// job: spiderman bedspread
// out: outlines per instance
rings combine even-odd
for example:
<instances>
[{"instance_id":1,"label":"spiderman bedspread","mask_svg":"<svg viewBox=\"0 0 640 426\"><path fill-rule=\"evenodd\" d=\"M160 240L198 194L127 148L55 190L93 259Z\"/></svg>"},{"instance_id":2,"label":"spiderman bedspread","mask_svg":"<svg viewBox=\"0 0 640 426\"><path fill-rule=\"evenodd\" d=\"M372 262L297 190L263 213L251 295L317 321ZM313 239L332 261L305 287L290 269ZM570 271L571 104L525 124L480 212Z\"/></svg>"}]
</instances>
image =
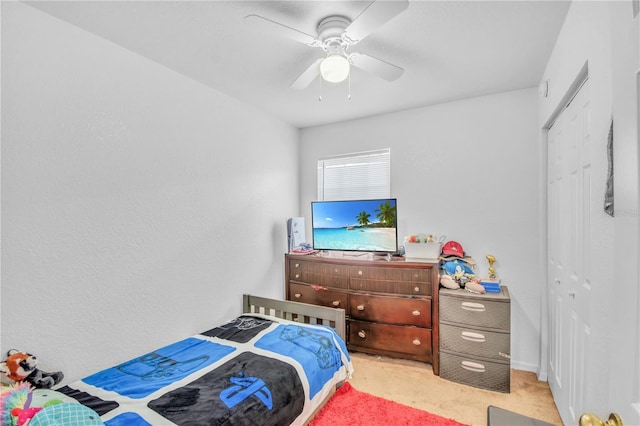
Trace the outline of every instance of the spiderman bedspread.
<instances>
[{"instance_id":1,"label":"spiderman bedspread","mask_svg":"<svg viewBox=\"0 0 640 426\"><path fill-rule=\"evenodd\" d=\"M317 409L336 386L350 376L352 370L351 361L344 342L333 330L326 326L301 324L262 315L249 314L241 316L224 325L188 338L87 377L57 390L70 396L99 413L106 426L181 425L276 425L303 424Z\"/></svg>"}]
</instances>

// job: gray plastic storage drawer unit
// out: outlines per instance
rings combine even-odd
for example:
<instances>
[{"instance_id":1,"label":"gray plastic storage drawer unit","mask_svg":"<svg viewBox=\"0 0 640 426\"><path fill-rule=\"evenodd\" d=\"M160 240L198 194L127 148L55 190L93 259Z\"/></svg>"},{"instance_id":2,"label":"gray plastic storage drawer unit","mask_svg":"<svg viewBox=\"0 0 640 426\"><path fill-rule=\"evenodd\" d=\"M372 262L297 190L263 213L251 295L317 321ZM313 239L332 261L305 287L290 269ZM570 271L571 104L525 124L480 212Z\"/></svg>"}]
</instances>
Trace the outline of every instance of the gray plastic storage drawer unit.
<instances>
[{"instance_id":1,"label":"gray plastic storage drawer unit","mask_svg":"<svg viewBox=\"0 0 640 426\"><path fill-rule=\"evenodd\" d=\"M479 388L507 393L510 392L510 298L507 286L501 286L500 293L475 294L464 290L441 289L439 302L440 336L440 374L442 378Z\"/></svg>"}]
</instances>

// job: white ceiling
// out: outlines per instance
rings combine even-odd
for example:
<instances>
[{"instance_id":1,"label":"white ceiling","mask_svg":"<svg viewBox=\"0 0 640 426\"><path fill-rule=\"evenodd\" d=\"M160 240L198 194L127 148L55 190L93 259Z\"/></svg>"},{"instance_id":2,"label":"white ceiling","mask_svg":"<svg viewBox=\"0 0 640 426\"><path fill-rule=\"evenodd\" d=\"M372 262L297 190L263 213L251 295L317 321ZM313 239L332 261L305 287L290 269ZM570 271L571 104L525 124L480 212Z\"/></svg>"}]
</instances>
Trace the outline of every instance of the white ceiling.
<instances>
[{"instance_id":1,"label":"white ceiling","mask_svg":"<svg viewBox=\"0 0 640 426\"><path fill-rule=\"evenodd\" d=\"M27 3L54 16L86 30L215 89L272 114L299 128L347 120L420 106L537 86L569 7L569 1L410 1L407 9L380 27L348 51L365 53L404 68L404 73L398 80L390 82L353 68L350 84L351 100L347 99L349 84L323 84L321 102L319 79L303 90L294 90L288 87L323 51L284 37L258 30L243 19L246 15L257 14L313 35L320 20L329 15L342 15L354 20L371 1L237 1L44 1Z\"/></svg>"}]
</instances>

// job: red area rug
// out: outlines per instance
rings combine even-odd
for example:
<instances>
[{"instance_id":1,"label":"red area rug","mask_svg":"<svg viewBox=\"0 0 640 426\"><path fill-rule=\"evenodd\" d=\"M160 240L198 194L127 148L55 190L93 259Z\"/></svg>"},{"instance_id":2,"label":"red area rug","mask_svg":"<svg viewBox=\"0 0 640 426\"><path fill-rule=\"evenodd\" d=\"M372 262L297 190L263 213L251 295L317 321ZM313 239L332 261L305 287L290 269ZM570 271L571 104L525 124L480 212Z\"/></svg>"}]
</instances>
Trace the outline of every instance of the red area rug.
<instances>
[{"instance_id":1,"label":"red area rug","mask_svg":"<svg viewBox=\"0 0 640 426\"><path fill-rule=\"evenodd\" d=\"M414 425L429 426L433 425L444 426L467 426L454 420L446 418L359 391L346 382L334 395L315 417L311 422L309 426L339 426L343 425L356 426L398 426L403 425L407 426Z\"/></svg>"}]
</instances>

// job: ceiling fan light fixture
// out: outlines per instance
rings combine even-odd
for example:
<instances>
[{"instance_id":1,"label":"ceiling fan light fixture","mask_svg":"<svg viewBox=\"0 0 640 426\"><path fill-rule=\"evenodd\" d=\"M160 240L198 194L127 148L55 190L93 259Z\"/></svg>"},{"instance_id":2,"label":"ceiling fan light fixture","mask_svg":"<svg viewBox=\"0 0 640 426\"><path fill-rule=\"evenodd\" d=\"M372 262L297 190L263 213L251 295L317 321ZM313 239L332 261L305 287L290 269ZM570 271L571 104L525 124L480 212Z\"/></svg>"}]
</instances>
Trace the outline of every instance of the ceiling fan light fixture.
<instances>
[{"instance_id":1,"label":"ceiling fan light fixture","mask_svg":"<svg viewBox=\"0 0 640 426\"><path fill-rule=\"evenodd\" d=\"M348 58L341 54L335 53L327 56L320 64L320 74L325 81L332 83L339 83L343 81L348 77L350 70L350 64Z\"/></svg>"}]
</instances>

